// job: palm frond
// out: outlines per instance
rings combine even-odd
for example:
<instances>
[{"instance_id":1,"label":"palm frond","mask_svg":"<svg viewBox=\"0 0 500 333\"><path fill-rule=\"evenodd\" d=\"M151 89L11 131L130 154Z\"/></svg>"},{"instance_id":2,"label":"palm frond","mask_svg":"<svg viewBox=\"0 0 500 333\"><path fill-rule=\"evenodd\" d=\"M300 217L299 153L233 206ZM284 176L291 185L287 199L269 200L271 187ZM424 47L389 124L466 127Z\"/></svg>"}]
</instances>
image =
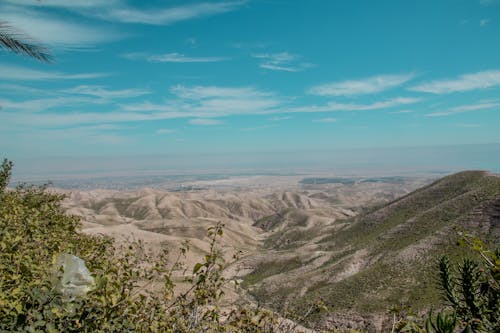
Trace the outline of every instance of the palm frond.
<instances>
[{"instance_id":1,"label":"palm frond","mask_svg":"<svg viewBox=\"0 0 500 333\"><path fill-rule=\"evenodd\" d=\"M22 33L19 32L6 23L4 22L0 22L0 48L11 51L15 53L31 57L40 61L49 63L55 59L49 49L42 45L33 42L32 40Z\"/></svg>"}]
</instances>

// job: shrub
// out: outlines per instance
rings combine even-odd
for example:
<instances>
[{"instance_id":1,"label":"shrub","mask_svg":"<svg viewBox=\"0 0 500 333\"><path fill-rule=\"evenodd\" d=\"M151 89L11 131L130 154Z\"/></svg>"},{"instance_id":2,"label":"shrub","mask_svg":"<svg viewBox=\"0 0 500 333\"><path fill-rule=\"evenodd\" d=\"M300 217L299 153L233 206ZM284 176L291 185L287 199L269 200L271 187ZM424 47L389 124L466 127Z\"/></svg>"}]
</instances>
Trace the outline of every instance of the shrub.
<instances>
[{"instance_id":1,"label":"shrub","mask_svg":"<svg viewBox=\"0 0 500 333\"><path fill-rule=\"evenodd\" d=\"M461 243L468 243L481 257L482 261L476 261L469 258L463 258L461 263L453 266L447 257L440 258L438 266L440 286L447 306L435 318L431 311L420 326L414 316L408 316L395 324L395 328L400 332L452 333L457 331L464 332L483 332L496 333L500 332L500 250L492 251L486 249L482 241L467 234L462 234Z\"/></svg>"},{"instance_id":2,"label":"shrub","mask_svg":"<svg viewBox=\"0 0 500 333\"><path fill-rule=\"evenodd\" d=\"M207 231L211 241L210 251L201 262L195 264L187 279L191 286L181 294L174 292L173 274L181 267L179 263L188 248L183 246L174 264L167 264L167 249L158 254L148 253L139 242L119 246L109 238L86 235L80 232L80 220L76 217L66 215L61 206L62 195L49 193L45 187L19 186L13 190L6 189L11 173L12 163L5 160L0 169L0 331L47 332L253 332L272 332L279 323L275 315L263 309L247 307L235 307L225 310L219 309L218 300L223 296L222 287L225 282L222 273L224 263L216 245L218 237L222 236L222 225L218 224ZM95 282L93 288L83 297L69 300L53 286L55 257L62 253L74 254L86 262Z\"/></svg>"}]
</instances>

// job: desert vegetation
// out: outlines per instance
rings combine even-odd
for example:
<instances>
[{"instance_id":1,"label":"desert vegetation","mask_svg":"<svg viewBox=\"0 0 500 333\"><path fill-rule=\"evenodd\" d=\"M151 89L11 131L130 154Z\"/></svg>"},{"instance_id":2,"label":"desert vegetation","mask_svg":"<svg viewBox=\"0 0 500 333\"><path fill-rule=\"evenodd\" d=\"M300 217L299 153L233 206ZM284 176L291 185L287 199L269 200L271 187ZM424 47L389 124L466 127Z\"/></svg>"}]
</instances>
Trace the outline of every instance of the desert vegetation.
<instances>
[{"instance_id":1,"label":"desert vegetation","mask_svg":"<svg viewBox=\"0 0 500 333\"><path fill-rule=\"evenodd\" d=\"M0 273L0 331L39 332L236 332L244 331L255 332L294 331L298 324L281 319L270 311L250 306L235 306L224 309L220 308L218 302L223 293L222 286L227 282L221 274L225 264L217 246L217 239L223 235L222 224L207 229L211 247L202 260L189 269L182 264L182 260L189 248L188 244L182 247L173 262L167 260L169 249L153 254L145 250L139 241L120 246L107 237L86 235L80 232L80 218L66 215L61 206L62 195L47 192L46 188L22 185L13 190L6 190L13 163L5 160L0 171ZM54 282L62 272L55 265L56 256L62 253L72 254L84 260L95 281L89 292L82 297L76 297L57 289ZM175 272L181 272L189 286L179 293L174 290Z\"/></svg>"}]
</instances>

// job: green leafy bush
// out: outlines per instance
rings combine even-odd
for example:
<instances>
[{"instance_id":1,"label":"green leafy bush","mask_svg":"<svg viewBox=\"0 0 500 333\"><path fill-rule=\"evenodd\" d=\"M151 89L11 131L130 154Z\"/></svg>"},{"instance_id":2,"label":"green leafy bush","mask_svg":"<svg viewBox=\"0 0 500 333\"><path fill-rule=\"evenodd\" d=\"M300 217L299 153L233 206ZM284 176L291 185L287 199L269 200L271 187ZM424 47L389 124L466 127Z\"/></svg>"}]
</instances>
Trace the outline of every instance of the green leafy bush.
<instances>
[{"instance_id":1,"label":"green leafy bush","mask_svg":"<svg viewBox=\"0 0 500 333\"><path fill-rule=\"evenodd\" d=\"M222 236L222 225L218 224L207 231L211 241L210 251L201 262L196 264L188 276L189 288L183 293L174 292L173 274L180 269L179 262L189 247L183 246L174 264L168 264L166 249L159 253L149 253L139 242L118 246L110 238L85 235L79 231L80 223L78 218L66 215L61 206L63 196L49 192L45 187L19 186L13 190L6 189L13 164L5 160L0 169L0 331L19 332L273 332L280 323L274 313L259 308L245 307L220 308L218 300L223 296L222 286L226 282L222 275L224 263L216 245L218 237ZM54 287L54 278L58 273L54 268L56 256L62 253L72 254L84 260L93 276L95 283L92 289L83 297L69 300Z\"/></svg>"}]
</instances>

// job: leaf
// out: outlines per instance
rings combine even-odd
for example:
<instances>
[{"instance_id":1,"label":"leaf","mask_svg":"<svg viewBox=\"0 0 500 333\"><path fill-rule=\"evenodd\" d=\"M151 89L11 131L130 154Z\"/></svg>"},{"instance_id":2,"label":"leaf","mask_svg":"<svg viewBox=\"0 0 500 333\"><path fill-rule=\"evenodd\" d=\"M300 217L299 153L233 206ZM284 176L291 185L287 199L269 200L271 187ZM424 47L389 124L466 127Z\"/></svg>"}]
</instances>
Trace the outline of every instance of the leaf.
<instances>
[{"instance_id":1,"label":"leaf","mask_svg":"<svg viewBox=\"0 0 500 333\"><path fill-rule=\"evenodd\" d=\"M195 274L199 271L202 266L203 268L203 264L199 263L196 263L193 269L193 274Z\"/></svg>"},{"instance_id":2,"label":"leaf","mask_svg":"<svg viewBox=\"0 0 500 333\"><path fill-rule=\"evenodd\" d=\"M472 330L470 324L467 324L467 325L463 331L461 332L464 333L472 333Z\"/></svg>"}]
</instances>

